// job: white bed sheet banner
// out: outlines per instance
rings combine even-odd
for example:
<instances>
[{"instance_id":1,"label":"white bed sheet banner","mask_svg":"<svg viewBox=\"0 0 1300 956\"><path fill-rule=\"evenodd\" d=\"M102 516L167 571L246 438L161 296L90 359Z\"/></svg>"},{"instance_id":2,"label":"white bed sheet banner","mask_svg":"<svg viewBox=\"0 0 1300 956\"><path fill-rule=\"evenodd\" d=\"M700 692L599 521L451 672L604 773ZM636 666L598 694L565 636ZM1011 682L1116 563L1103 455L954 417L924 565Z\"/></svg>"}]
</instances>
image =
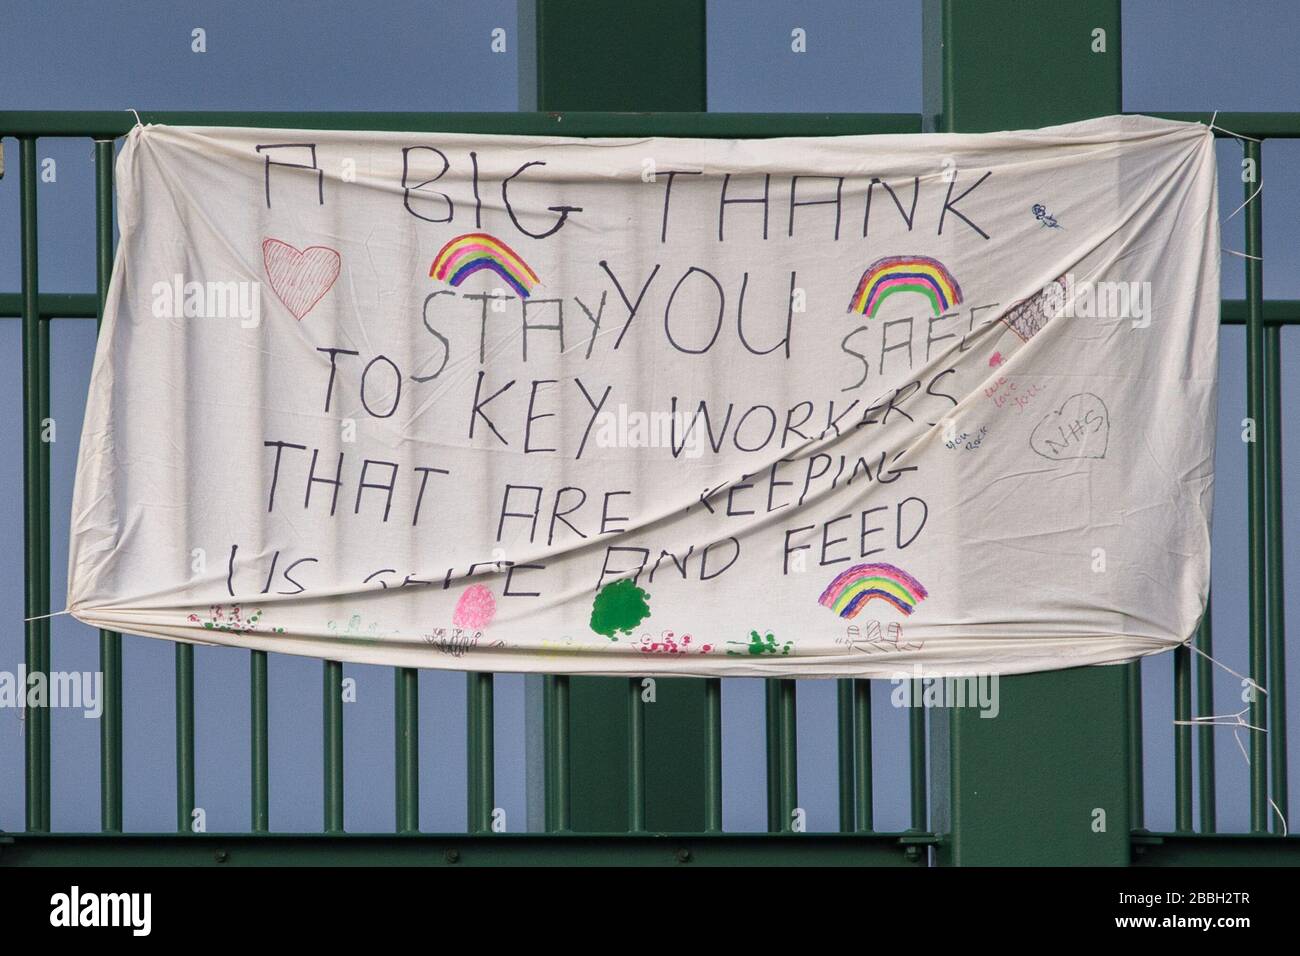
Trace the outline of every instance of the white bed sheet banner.
<instances>
[{"instance_id":1,"label":"white bed sheet banner","mask_svg":"<svg viewBox=\"0 0 1300 956\"><path fill-rule=\"evenodd\" d=\"M1175 647L1195 630L1208 588L1219 290L1215 152L1208 128L1132 115L1022 132L749 140L543 137L141 126L128 135L116 166L121 236L89 393L71 523L68 609L82 622L135 634L371 663L471 670L624 674L859 676L1003 674L1117 662Z\"/></svg>"}]
</instances>

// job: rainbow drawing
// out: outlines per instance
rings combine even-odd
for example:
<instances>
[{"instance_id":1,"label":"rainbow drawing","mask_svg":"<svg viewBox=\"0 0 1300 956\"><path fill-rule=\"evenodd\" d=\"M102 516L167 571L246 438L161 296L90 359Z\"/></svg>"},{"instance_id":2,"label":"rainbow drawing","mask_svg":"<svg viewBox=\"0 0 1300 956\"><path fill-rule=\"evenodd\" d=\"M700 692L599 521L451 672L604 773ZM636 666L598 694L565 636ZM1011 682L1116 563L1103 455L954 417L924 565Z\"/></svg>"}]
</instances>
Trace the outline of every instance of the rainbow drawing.
<instances>
[{"instance_id":1,"label":"rainbow drawing","mask_svg":"<svg viewBox=\"0 0 1300 956\"><path fill-rule=\"evenodd\" d=\"M959 285L946 267L936 259L925 256L896 256L879 259L864 272L851 300L848 311L873 318L885 298L897 292L912 292L922 294L930 301L934 315L938 316L963 300Z\"/></svg>"},{"instance_id":2,"label":"rainbow drawing","mask_svg":"<svg viewBox=\"0 0 1300 956\"><path fill-rule=\"evenodd\" d=\"M819 603L846 619L854 618L869 601L876 599L884 600L906 615L910 615L918 603L928 597L928 591L914 577L894 565L883 563L874 563L854 566L839 574L820 595Z\"/></svg>"},{"instance_id":3,"label":"rainbow drawing","mask_svg":"<svg viewBox=\"0 0 1300 956\"><path fill-rule=\"evenodd\" d=\"M540 280L527 263L504 242L487 233L473 233L459 236L447 242L438 253L431 266L429 276L458 287L470 275L485 269L495 273L508 284L523 298L527 298Z\"/></svg>"}]
</instances>

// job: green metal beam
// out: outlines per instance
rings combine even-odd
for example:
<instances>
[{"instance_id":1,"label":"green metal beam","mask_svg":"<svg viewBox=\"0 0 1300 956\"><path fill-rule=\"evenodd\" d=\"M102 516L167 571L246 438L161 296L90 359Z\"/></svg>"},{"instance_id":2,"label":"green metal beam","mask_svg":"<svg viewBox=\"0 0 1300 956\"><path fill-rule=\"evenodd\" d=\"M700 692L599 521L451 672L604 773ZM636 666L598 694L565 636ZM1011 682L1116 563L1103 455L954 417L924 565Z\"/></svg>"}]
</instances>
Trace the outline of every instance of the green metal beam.
<instances>
[{"instance_id":1,"label":"green metal beam","mask_svg":"<svg viewBox=\"0 0 1300 956\"><path fill-rule=\"evenodd\" d=\"M845 834L486 834L197 834L135 833L126 835L88 834L0 834L0 866L319 866L421 866L453 864L467 866L850 866L899 867L923 865L926 839L904 834L849 835Z\"/></svg>"},{"instance_id":2,"label":"green metal beam","mask_svg":"<svg viewBox=\"0 0 1300 956\"><path fill-rule=\"evenodd\" d=\"M989 720L970 707L937 712L931 716L933 817L931 829L943 838L935 858L951 865L1128 864L1132 814L1128 713L1132 680L1129 667L1097 667L1000 679L1000 714ZM1120 112L1120 6L1118 0L1082 0L1069 4L1027 4L1002 0L926 0L923 21L926 36L924 74L927 123L933 130L971 132L1038 127ZM1104 31L1105 52L1093 52L1098 30Z\"/></svg>"},{"instance_id":3,"label":"green metal beam","mask_svg":"<svg viewBox=\"0 0 1300 956\"><path fill-rule=\"evenodd\" d=\"M1232 138L1236 136L1247 136L1255 139L1276 138L1300 138L1300 112L1160 112L1143 114L1185 122L1197 122L1207 124L1213 121L1216 138Z\"/></svg>"},{"instance_id":4,"label":"green metal beam","mask_svg":"<svg viewBox=\"0 0 1300 956\"><path fill-rule=\"evenodd\" d=\"M1196 867L1205 866L1246 867L1272 866L1293 868L1300 865L1300 836L1285 837L1265 834L1211 834L1143 833L1132 837L1133 865L1142 866Z\"/></svg>"},{"instance_id":5,"label":"green metal beam","mask_svg":"<svg viewBox=\"0 0 1300 956\"><path fill-rule=\"evenodd\" d=\"M523 135L572 134L588 136L665 135L725 136L752 138L779 135L842 135L859 131L864 120L878 127L874 132L915 132L921 130L922 117L915 114L797 113L762 114L678 112L682 107L645 112L592 106L579 109L603 111L585 116L571 109L510 113L480 112L319 112L309 113L266 111L144 111L139 114L144 123L186 126L231 126L265 128L439 132L509 133ZM82 137L113 138L125 135L136 124L132 111L0 111L0 136ZM1257 138L1300 138L1300 112L1160 112L1143 114L1180 121L1207 123L1213 118L1219 138L1235 134ZM1013 43L1020 43L1020 57L1040 49L1039 38L1021 30L1008 33L1005 46L992 45L988 53L996 62L1006 62ZM754 119L778 119L800 131L769 132L755 125ZM938 108L928 112L928 125L937 126ZM930 49L940 41L927 39L927 68L930 64ZM586 131L575 133L571 126L586 123ZM1118 43L1118 34L1111 33L1109 43Z\"/></svg>"},{"instance_id":6,"label":"green metal beam","mask_svg":"<svg viewBox=\"0 0 1300 956\"><path fill-rule=\"evenodd\" d=\"M643 695L639 679L575 677L568 679L569 826L579 831L702 831L719 822L720 774L713 772L713 760L721 758L710 731L717 704L701 680L657 678L650 694ZM705 3L701 0L663 0L651 7L608 3L601 0L536 0L537 109L550 111L677 110L671 123L698 129L720 121L705 118ZM646 114L630 117L638 135L647 135ZM575 123L556 122L563 132L575 133ZM599 118L595 127L611 121Z\"/></svg>"},{"instance_id":7,"label":"green metal beam","mask_svg":"<svg viewBox=\"0 0 1300 956\"><path fill-rule=\"evenodd\" d=\"M686 99L666 108L647 113L630 100L617 109L592 105L605 99L594 95L573 106L558 106L559 100L547 99L534 112L284 112L240 111L144 112L140 114L146 124L186 126L228 126L280 129L360 130L426 133L466 133L532 135L619 136L695 136L751 139L784 136L921 132L921 115L908 113L704 113L692 105L703 100ZM115 137L127 134L136 123L131 112L0 111L0 136L83 137ZM697 42L653 20L644 10L638 17L638 30L664 30L688 45L680 51L684 56ZM685 78L691 68L689 57L680 71L674 66L674 75ZM606 82L607 76L588 77L595 87ZM1295 117L1300 131L1300 114L1278 114Z\"/></svg>"},{"instance_id":8,"label":"green metal beam","mask_svg":"<svg viewBox=\"0 0 1300 956\"><path fill-rule=\"evenodd\" d=\"M924 849L935 840L906 834L697 834L589 835L499 834L472 836L465 834L201 834L136 833L130 834L0 834L0 867L33 866L418 866L441 865L488 866L851 866L896 867L924 865ZM1130 838L1134 866L1300 866L1300 836L1281 837L1276 835L1143 833Z\"/></svg>"},{"instance_id":9,"label":"green metal beam","mask_svg":"<svg viewBox=\"0 0 1300 956\"><path fill-rule=\"evenodd\" d=\"M703 0L658 0L652 7L633 3L611 3L606 0L536 0L537 97L541 109L623 110L705 110L706 92L706 6Z\"/></svg>"},{"instance_id":10,"label":"green metal beam","mask_svg":"<svg viewBox=\"0 0 1300 956\"><path fill-rule=\"evenodd\" d=\"M1028 4L1014 0L926 0L923 10L923 96L927 129L973 132L1034 128L1121 112L1120 0L1078 0L1069 4ZM1104 30L1105 53L1093 53L1094 30ZM1191 121L1208 121L1209 114L1190 114L1181 118ZM1290 114L1300 134L1300 114Z\"/></svg>"},{"instance_id":11,"label":"green metal beam","mask_svg":"<svg viewBox=\"0 0 1300 956\"><path fill-rule=\"evenodd\" d=\"M472 833L487 833L491 831L495 800L494 747L494 674L470 671L466 676L467 690L467 810L468 830Z\"/></svg>"}]
</instances>

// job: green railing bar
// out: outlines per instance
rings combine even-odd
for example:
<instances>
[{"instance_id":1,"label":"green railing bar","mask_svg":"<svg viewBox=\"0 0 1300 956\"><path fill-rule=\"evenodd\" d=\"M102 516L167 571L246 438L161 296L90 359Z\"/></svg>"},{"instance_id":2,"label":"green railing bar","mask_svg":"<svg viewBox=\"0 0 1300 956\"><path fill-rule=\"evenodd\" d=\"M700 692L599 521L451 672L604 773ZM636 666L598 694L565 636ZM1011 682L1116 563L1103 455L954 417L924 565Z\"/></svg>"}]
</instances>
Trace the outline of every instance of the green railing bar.
<instances>
[{"instance_id":1,"label":"green railing bar","mask_svg":"<svg viewBox=\"0 0 1300 956\"><path fill-rule=\"evenodd\" d=\"M1193 790L1191 714L1191 691L1192 673L1190 648L1186 644L1175 647L1173 655L1174 680L1175 742L1175 832L1193 832L1193 819L1192 796Z\"/></svg>"},{"instance_id":2,"label":"green railing bar","mask_svg":"<svg viewBox=\"0 0 1300 956\"><path fill-rule=\"evenodd\" d=\"M1213 833L1216 829L1216 801L1214 735L1214 726L1204 724L1198 728L1197 760L1198 764L1200 829L1202 833ZM1196 636L1196 646L1200 652L1196 664L1197 710L1200 717L1214 716L1214 702L1212 652L1212 598L1208 594L1206 608Z\"/></svg>"},{"instance_id":3,"label":"green railing bar","mask_svg":"<svg viewBox=\"0 0 1300 956\"><path fill-rule=\"evenodd\" d=\"M793 829L793 815L798 805L797 786L797 740L796 681L792 679L781 679L779 683L780 747L780 804L782 817L781 830L789 832Z\"/></svg>"},{"instance_id":4,"label":"green railing bar","mask_svg":"<svg viewBox=\"0 0 1300 956\"><path fill-rule=\"evenodd\" d=\"M100 719L101 787L101 829L105 832L120 832L122 828L123 796L123 771L121 637L115 632L101 629L99 633L100 647L100 669L103 676L103 709ZM114 151L112 142L102 140L95 143L96 215L96 274L97 278L96 309L97 330L102 321L112 270L114 238L113 227L113 173Z\"/></svg>"},{"instance_id":5,"label":"green railing bar","mask_svg":"<svg viewBox=\"0 0 1300 956\"><path fill-rule=\"evenodd\" d=\"M467 676L467 779L469 832L474 833L491 833L495 794L494 765L494 678L491 673L469 672Z\"/></svg>"},{"instance_id":6,"label":"green railing bar","mask_svg":"<svg viewBox=\"0 0 1300 956\"><path fill-rule=\"evenodd\" d=\"M395 828L398 833L419 832L419 805L418 712L419 702L418 671L413 668L394 668L395 762Z\"/></svg>"},{"instance_id":7,"label":"green railing bar","mask_svg":"<svg viewBox=\"0 0 1300 956\"><path fill-rule=\"evenodd\" d=\"M1265 300L1262 304L1262 324L1269 327L1276 326L1300 325L1300 300L1290 299L1286 300ZM1248 320L1249 306L1246 299L1221 300L1221 323L1225 325L1246 325Z\"/></svg>"},{"instance_id":8,"label":"green railing bar","mask_svg":"<svg viewBox=\"0 0 1300 956\"><path fill-rule=\"evenodd\" d=\"M179 832L188 833L193 831L193 812L195 808L195 733L193 644L177 643L175 647L175 720L177 827Z\"/></svg>"},{"instance_id":9,"label":"green railing bar","mask_svg":"<svg viewBox=\"0 0 1300 956\"><path fill-rule=\"evenodd\" d=\"M43 321L53 318L74 318L99 320L101 300L99 293L42 293L37 296L39 318ZM24 299L21 293L0 293L0 318L20 318L24 313ZM110 237L109 256L109 268L111 272L112 245ZM111 205L108 215L110 215L109 228L111 238Z\"/></svg>"},{"instance_id":10,"label":"green railing bar","mask_svg":"<svg viewBox=\"0 0 1300 956\"><path fill-rule=\"evenodd\" d=\"M144 123L184 126L232 126L261 128L534 135L614 136L697 136L743 138L921 132L922 115L909 113L834 113L560 112L378 112L142 111L139 115ZM99 137L126 135L136 124L132 111L0 111L0 136Z\"/></svg>"},{"instance_id":11,"label":"green railing bar","mask_svg":"<svg viewBox=\"0 0 1300 956\"><path fill-rule=\"evenodd\" d=\"M860 834L872 832L874 827L873 810L872 745L871 681L857 678L854 682L855 750L855 831Z\"/></svg>"},{"instance_id":12,"label":"green railing bar","mask_svg":"<svg viewBox=\"0 0 1300 956\"><path fill-rule=\"evenodd\" d=\"M41 321L53 319L98 319L98 296L91 293L41 293L38 297L38 310ZM1263 322L1264 326L1279 326L1300 325L1300 299L1276 299L1263 302ZM1225 325L1245 325L1247 321L1247 302L1243 299L1221 299L1220 322ZM23 314L23 298L21 293L0 293L0 318L20 318Z\"/></svg>"},{"instance_id":13,"label":"green railing bar","mask_svg":"<svg viewBox=\"0 0 1300 956\"><path fill-rule=\"evenodd\" d=\"M640 697L641 690L639 679L630 677L627 681L627 743L628 829L631 833L645 832L646 827L646 789L644 713Z\"/></svg>"},{"instance_id":14,"label":"green railing bar","mask_svg":"<svg viewBox=\"0 0 1300 956\"><path fill-rule=\"evenodd\" d=\"M722 833L722 683L720 678L707 678L705 686L706 709L705 714L706 725L705 732L705 832Z\"/></svg>"},{"instance_id":15,"label":"green railing bar","mask_svg":"<svg viewBox=\"0 0 1300 956\"><path fill-rule=\"evenodd\" d=\"M1143 749L1142 679L1141 662L1139 658L1127 665L1127 692L1129 719L1127 723L1129 740L1130 829L1137 831L1145 829L1145 809Z\"/></svg>"},{"instance_id":16,"label":"green railing bar","mask_svg":"<svg viewBox=\"0 0 1300 956\"><path fill-rule=\"evenodd\" d=\"M328 833L344 833L343 740L343 716L342 691L343 677L342 662L324 660L322 670L323 678L323 790L324 830Z\"/></svg>"},{"instance_id":17,"label":"green railing bar","mask_svg":"<svg viewBox=\"0 0 1300 956\"><path fill-rule=\"evenodd\" d=\"M29 673L43 670L42 635L44 621L30 619L46 613L41 592L42 564L48 563L41 535L41 379L43 375L38 306L38 261L35 139L26 138L21 141L20 156L22 291L22 329L24 460L25 618L25 660ZM26 829L31 833L49 830L49 820L46 814L49 770L44 742L45 708L38 706L25 708Z\"/></svg>"},{"instance_id":18,"label":"green railing bar","mask_svg":"<svg viewBox=\"0 0 1300 956\"><path fill-rule=\"evenodd\" d=\"M779 719L780 715L780 683L778 679L770 678L764 680L765 702L765 741L768 832L775 833L782 832L780 778L781 780L781 736Z\"/></svg>"},{"instance_id":19,"label":"green railing bar","mask_svg":"<svg viewBox=\"0 0 1300 956\"><path fill-rule=\"evenodd\" d=\"M252 650L250 654L250 734L251 830L258 833L269 831L269 715L268 660L266 651Z\"/></svg>"},{"instance_id":20,"label":"green railing bar","mask_svg":"<svg viewBox=\"0 0 1300 956\"><path fill-rule=\"evenodd\" d=\"M762 136L818 135L921 132L921 114L799 113L691 113L545 112L523 113L334 112L312 113L241 111L144 111L140 113L142 122L175 125L429 132L480 132L484 133L602 135L674 135L755 137L755 128L763 127ZM126 135L136 123L133 113L121 111L0 111L0 135L62 137ZM1300 138L1300 112L1219 112L1214 120L1217 136L1241 135L1256 138ZM1208 124L1214 114L1207 112L1159 112L1144 115Z\"/></svg>"},{"instance_id":21,"label":"green railing bar","mask_svg":"<svg viewBox=\"0 0 1300 956\"><path fill-rule=\"evenodd\" d=\"M1300 112L1220 112L1216 114L1209 112L1158 112L1145 115L1186 122L1198 122L1208 125L1213 118L1216 138L1232 138L1233 134L1259 139L1270 138L1300 138Z\"/></svg>"},{"instance_id":22,"label":"green railing bar","mask_svg":"<svg viewBox=\"0 0 1300 956\"><path fill-rule=\"evenodd\" d=\"M1247 318L1247 414L1255 431L1252 441L1247 444L1249 657L1251 679L1262 687L1267 687L1266 586L1267 562L1266 546L1265 475L1260 430L1264 423L1264 360L1262 256L1262 202L1256 194L1256 183L1262 180L1260 143L1245 142L1245 158L1253 163L1255 177L1244 184L1246 200L1245 251ZM1265 702L1257 691L1252 693L1249 715L1250 723L1259 730L1250 731L1250 815L1252 832L1266 832L1268 828L1268 779Z\"/></svg>"},{"instance_id":23,"label":"green railing bar","mask_svg":"<svg viewBox=\"0 0 1300 956\"><path fill-rule=\"evenodd\" d=\"M910 759L911 829L918 832L926 830L928 823L927 773L926 758L926 718L924 704L924 689L922 680L913 679L911 683L911 694L909 714Z\"/></svg>"},{"instance_id":24,"label":"green railing bar","mask_svg":"<svg viewBox=\"0 0 1300 956\"><path fill-rule=\"evenodd\" d=\"M847 833L854 831L854 753L855 749L853 679L837 679L838 808L839 816L839 831Z\"/></svg>"},{"instance_id":25,"label":"green railing bar","mask_svg":"<svg viewBox=\"0 0 1300 956\"><path fill-rule=\"evenodd\" d=\"M1263 361L1265 412L1264 421L1265 521L1267 533L1267 570L1268 632L1267 671L1271 678L1268 688L1269 733L1267 738L1270 749L1271 801L1284 814L1288 805L1288 795L1285 624L1285 592L1283 536L1283 495L1281 419L1282 415L1280 358L1281 354L1280 330L1270 326L1263 333ZM1283 819L1272 815L1274 832L1282 833L1285 826Z\"/></svg>"}]
</instances>

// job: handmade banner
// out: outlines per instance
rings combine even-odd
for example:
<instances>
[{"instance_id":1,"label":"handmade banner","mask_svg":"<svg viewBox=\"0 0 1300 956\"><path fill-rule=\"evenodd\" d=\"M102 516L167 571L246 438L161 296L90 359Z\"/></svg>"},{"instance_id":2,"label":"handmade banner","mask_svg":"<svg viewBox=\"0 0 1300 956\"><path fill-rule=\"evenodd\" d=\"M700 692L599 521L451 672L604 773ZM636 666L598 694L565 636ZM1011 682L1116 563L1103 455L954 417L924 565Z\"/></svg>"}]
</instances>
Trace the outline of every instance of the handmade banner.
<instances>
[{"instance_id":1,"label":"handmade banner","mask_svg":"<svg viewBox=\"0 0 1300 956\"><path fill-rule=\"evenodd\" d=\"M135 634L360 662L457 669L564 673L890 677L919 665L927 676L1015 673L1121 661L1171 648L1190 637L1207 599L1217 360L1219 256L1214 142L1207 128L1133 115L1023 132L746 140L546 137L137 126L118 157L120 241L89 394L71 524L69 611L85 623Z\"/></svg>"}]
</instances>

